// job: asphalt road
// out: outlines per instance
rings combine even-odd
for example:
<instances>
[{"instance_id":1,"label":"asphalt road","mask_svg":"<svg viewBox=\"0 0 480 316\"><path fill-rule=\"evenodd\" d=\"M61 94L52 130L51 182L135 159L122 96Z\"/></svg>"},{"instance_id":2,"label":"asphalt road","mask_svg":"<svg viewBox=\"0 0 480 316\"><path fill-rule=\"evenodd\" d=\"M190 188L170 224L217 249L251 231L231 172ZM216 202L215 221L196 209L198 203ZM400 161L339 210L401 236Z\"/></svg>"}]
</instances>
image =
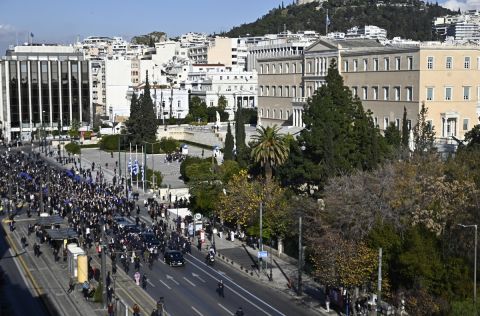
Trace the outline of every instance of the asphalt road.
<instances>
[{"instance_id":1,"label":"asphalt road","mask_svg":"<svg viewBox=\"0 0 480 316\"><path fill-rule=\"evenodd\" d=\"M3 282L0 286L2 286L2 304L6 307L9 312L4 315L18 316L31 315L48 316L49 314L44 307L43 304L33 288L27 280L21 267L20 259L16 254L14 250L9 247L6 238L2 229L0 227L0 269L5 273ZM21 250L19 256L21 256L23 252Z\"/></svg>"},{"instance_id":2,"label":"asphalt road","mask_svg":"<svg viewBox=\"0 0 480 316\"><path fill-rule=\"evenodd\" d=\"M155 262L151 271L147 266L142 264L140 272L148 275L148 285L146 291L155 301L164 296L165 308L170 315L197 315L201 316L218 315L233 315L239 307L242 307L246 315L312 315L313 312L302 306L298 306L294 300L283 293L278 292L238 272L222 262L217 261L214 267L207 266L204 262L205 252L199 253L196 248L192 247L192 255L186 255L186 267L171 267L163 263L161 254L160 260ZM216 292L218 280L223 280L225 291L225 297L220 297ZM133 275L135 272L131 264L129 273L130 282L134 283ZM145 220L146 211L142 209L143 220Z\"/></svg>"}]
</instances>

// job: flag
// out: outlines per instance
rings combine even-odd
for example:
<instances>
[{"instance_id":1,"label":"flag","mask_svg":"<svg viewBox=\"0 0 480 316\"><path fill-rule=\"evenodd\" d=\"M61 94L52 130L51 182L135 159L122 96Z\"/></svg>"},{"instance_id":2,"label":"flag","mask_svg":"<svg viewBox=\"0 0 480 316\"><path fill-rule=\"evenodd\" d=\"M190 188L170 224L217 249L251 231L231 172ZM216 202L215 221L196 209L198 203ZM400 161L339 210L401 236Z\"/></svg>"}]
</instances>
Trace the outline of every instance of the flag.
<instances>
[{"instance_id":1,"label":"flag","mask_svg":"<svg viewBox=\"0 0 480 316\"><path fill-rule=\"evenodd\" d=\"M137 159L136 158L133 166L133 171L132 171L135 176L138 175L139 171L139 164Z\"/></svg>"},{"instance_id":2,"label":"flag","mask_svg":"<svg viewBox=\"0 0 480 316\"><path fill-rule=\"evenodd\" d=\"M326 20L326 26L330 26L331 22L329 17L327 13Z\"/></svg>"},{"instance_id":3,"label":"flag","mask_svg":"<svg viewBox=\"0 0 480 316\"><path fill-rule=\"evenodd\" d=\"M30 37L33 38L34 36L34 34L32 33L30 33Z\"/></svg>"},{"instance_id":4,"label":"flag","mask_svg":"<svg viewBox=\"0 0 480 316\"><path fill-rule=\"evenodd\" d=\"M128 170L130 174L132 170L132 161L130 156L128 164Z\"/></svg>"}]
</instances>

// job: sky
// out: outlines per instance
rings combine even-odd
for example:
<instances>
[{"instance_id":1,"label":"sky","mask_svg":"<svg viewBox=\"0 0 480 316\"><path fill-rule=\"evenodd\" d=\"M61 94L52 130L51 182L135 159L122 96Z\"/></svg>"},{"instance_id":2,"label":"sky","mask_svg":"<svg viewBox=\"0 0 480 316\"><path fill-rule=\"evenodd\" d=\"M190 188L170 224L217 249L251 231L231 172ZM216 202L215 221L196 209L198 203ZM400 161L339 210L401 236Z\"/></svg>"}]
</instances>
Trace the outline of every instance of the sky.
<instances>
[{"instance_id":1,"label":"sky","mask_svg":"<svg viewBox=\"0 0 480 316\"><path fill-rule=\"evenodd\" d=\"M134 1L116 0L84 0L80 1L62 0L0 0L0 57L9 45L26 42L30 33L34 35L33 41L40 43L61 43L66 44L75 42L78 36L82 39L88 36L121 36L128 40L135 35L142 35L154 31L165 31L170 38L189 32L200 32L210 34L215 32L228 31L233 27L245 23L252 22L264 15L271 9L281 4L282 0L138 0ZM290 4L294 0L285 0L285 5Z\"/></svg>"},{"instance_id":2,"label":"sky","mask_svg":"<svg viewBox=\"0 0 480 316\"><path fill-rule=\"evenodd\" d=\"M123 0L84 0L80 1L62 0L0 0L0 57L8 46L28 41L28 36L31 32L34 36L33 41L37 43L52 43L69 44L75 42L77 38L83 39L88 36L121 36L128 40L133 36L146 34L152 31L165 31L169 37L174 37L190 31L210 34L229 30L233 27L245 23L252 22L264 15L271 9L279 6L283 1L286 6L295 0L150 0L127 1ZM439 0L440 4L455 10L459 8L463 10L475 8L480 9L480 0Z\"/></svg>"}]
</instances>

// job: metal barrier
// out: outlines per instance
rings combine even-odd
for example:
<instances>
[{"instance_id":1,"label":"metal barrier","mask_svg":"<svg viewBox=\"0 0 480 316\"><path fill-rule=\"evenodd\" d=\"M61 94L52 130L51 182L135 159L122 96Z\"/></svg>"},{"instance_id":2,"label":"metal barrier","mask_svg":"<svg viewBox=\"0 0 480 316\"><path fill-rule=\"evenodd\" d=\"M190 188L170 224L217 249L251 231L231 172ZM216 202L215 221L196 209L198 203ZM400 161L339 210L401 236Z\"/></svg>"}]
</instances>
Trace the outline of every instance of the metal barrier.
<instances>
[{"instance_id":1,"label":"metal barrier","mask_svg":"<svg viewBox=\"0 0 480 316\"><path fill-rule=\"evenodd\" d=\"M122 316L129 316L129 309L127 304L122 300L118 298L116 298L115 303L115 315Z\"/></svg>"}]
</instances>

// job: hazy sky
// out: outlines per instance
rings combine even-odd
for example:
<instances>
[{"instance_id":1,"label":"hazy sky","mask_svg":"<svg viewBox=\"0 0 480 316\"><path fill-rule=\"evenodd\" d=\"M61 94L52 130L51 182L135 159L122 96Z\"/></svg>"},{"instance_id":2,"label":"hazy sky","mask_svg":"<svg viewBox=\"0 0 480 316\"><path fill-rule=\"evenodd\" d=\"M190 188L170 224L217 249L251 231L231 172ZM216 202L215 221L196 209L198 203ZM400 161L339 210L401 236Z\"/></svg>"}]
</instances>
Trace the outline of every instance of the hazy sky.
<instances>
[{"instance_id":1,"label":"hazy sky","mask_svg":"<svg viewBox=\"0 0 480 316\"><path fill-rule=\"evenodd\" d=\"M74 42L77 37L84 38L91 35L114 36L122 36L128 40L135 35L147 34L152 31L163 31L172 37L191 31L209 33L227 31L234 26L254 21L283 2L279 0L140 0L127 2L123 0L84 0L80 1L62 0L0 0L0 57L4 53L9 44L21 43L26 42L30 33L34 33L34 42L45 43L51 42L68 44ZM480 8L480 0L445 0L438 3L444 3L453 9ZM285 5L291 4L294 0L283 1Z\"/></svg>"}]
</instances>

